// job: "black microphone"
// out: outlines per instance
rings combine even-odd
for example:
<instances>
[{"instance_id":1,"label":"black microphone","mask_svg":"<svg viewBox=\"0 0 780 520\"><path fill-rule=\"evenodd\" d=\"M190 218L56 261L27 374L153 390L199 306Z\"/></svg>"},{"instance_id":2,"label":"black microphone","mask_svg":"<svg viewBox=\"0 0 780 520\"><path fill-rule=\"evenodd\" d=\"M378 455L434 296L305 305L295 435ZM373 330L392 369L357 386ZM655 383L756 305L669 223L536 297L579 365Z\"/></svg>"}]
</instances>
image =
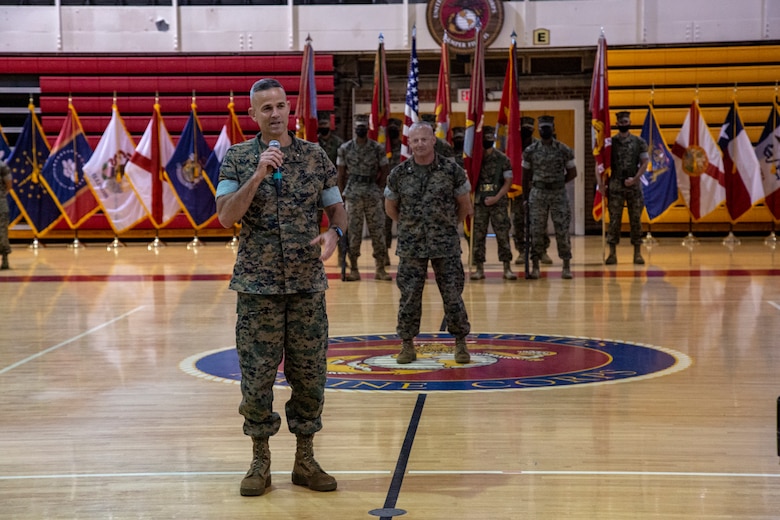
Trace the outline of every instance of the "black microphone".
<instances>
[{"instance_id":1,"label":"black microphone","mask_svg":"<svg viewBox=\"0 0 780 520\"><path fill-rule=\"evenodd\" d=\"M280 170L278 167L274 169L272 177L276 189L277 197L281 196L282 179L282 175ZM269 143L269 147L280 149L280 142L276 140L271 140Z\"/></svg>"}]
</instances>

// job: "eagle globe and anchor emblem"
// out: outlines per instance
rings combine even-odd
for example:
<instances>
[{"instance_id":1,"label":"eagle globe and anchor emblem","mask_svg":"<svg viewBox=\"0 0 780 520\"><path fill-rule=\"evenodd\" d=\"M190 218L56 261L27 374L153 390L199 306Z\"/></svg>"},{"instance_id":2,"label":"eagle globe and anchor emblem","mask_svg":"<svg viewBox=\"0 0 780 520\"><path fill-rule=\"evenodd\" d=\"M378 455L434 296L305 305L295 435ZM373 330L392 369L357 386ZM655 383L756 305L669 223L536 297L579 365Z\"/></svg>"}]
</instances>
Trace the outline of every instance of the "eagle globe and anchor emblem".
<instances>
[{"instance_id":1,"label":"eagle globe and anchor emblem","mask_svg":"<svg viewBox=\"0 0 780 520\"><path fill-rule=\"evenodd\" d=\"M504 18L503 5L500 0L433 0L428 3L426 14L426 19L429 31L438 44L447 43L455 53L466 54L472 53L476 45L475 38L476 27L480 26L486 47L494 42L501 30Z\"/></svg>"}]
</instances>

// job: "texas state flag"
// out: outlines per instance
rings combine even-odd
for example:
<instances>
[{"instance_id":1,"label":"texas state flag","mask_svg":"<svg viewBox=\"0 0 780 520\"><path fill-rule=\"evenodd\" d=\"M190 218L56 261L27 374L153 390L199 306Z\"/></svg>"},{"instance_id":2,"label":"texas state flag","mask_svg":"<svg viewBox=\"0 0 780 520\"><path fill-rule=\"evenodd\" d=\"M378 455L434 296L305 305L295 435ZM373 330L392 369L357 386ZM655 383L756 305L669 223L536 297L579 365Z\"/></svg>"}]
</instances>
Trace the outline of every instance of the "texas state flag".
<instances>
[{"instance_id":1,"label":"texas state flag","mask_svg":"<svg viewBox=\"0 0 780 520\"><path fill-rule=\"evenodd\" d=\"M743 126L736 101L734 101L721 128L718 143L723 153L724 176L726 195L726 206L732 222L736 221L764 197L764 192L761 177L761 169L750 139Z\"/></svg>"}]
</instances>

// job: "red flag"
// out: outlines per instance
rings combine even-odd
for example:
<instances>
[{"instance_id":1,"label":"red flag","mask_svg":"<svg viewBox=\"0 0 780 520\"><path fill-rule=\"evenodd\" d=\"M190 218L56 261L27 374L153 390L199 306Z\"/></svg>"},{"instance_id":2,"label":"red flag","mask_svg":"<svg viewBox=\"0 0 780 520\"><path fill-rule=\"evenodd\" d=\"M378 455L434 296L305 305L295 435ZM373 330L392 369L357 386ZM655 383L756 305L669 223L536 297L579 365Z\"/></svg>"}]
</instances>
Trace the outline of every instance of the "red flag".
<instances>
[{"instance_id":1,"label":"red flag","mask_svg":"<svg viewBox=\"0 0 780 520\"><path fill-rule=\"evenodd\" d=\"M392 156L391 142L387 137L387 128L389 120L390 110L390 97L386 67L386 62L383 36L380 32L379 39L379 45L375 56L374 69L374 82L371 112L369 122L369 130L368 137L385 146L386 152L388 158Z\"/></svg>"},{"instance_id":2,"label":"red flag","mask_svg":"<svg viewBox=\"0 0 780 520\"><path fill-rule=\"evenodd\" d=\"M306 43L304 50L298 96L295 113L296 125L296 137L312 142L318 142L318 133L317 96L315 79L314 60L314 52L311 44L312 40L310 36L307 36Z\"/></svg>"},{"instance_id":3,"label":"red flag","mask_svg":"<svg viewBox=\"0 0 780 520\"><path fill-rule=\"evenodd\" d=\"M607 42L603 33L599 38L596 58L593 72L589 106L592 116L592 134L593 152L596 162L596 174L603 183L607 184L611 171L611 133L608 94ZM593 216L596 221L601 220L604 210L601 192L596 188L593 206Z\"/></svg>"},{"instance_id":4,"label":"red flag","mask_svg":"<svg viewBox=\"0 0 780 520\"><path fill-rule=\"evenodd\" d=\"M437 138L445 140L450 143L452 142L452 135L450 125L451 101L449 63L448 46L445 32L445 37L442 42L441 49L441 57L436 100L435 107L436 127L435 134Z\"/></svg>"},{"instance_id":5,"label":"red flag","mask_svg":"<svg viewBox=\"0 0 780 520\"><path fill-rule=\"evenodd\" d=\"M478 22L475 31L475 51L472 63L472 70L466 128L464 139L464 166L471 184L472 193L476 188L483 154L482 141L482 133L484 114L485 87L484 66L484 43L480 24Z\"/></svg>"},{"instance_id":6,"label":"red flag","mask_svg":"<svg viewBox=\"0 0 780 520\"><path fill-rule=\"evenodd\" d=\"M684 199L694 221L698 221L716 209L726 199L723 160L719 149L711 134L699 108L698 102L694 100L672 148L675 164L679 190Z\"/></svg>"},{"instance_id":7,"label":"red flag","mask_svg":"<svg viewBox=\"0 0 780 520\"><path fill-rule=\"evenodd\" d=\"M405 102L404 121L401 148L401 161L408 159L412 155L408 145L408 135L411 125L419 121L419 95L418 88L419 66L416 48L416 27L412 27L412 38L407 87Z\"/></svg>"},{"instance_id":8,"label":"red flag","mask_svg":"<svg viewBox=\"0 0 780 520\"><path fill-rule=\"evenodd\" d=\"M498 113L496 131L497 135L496 142L497 148L505 153L511 161L513 175L513 181L508 196L513 198L522 193L522 139L520 131L520 113L518 83L516 42L516 35L513 31L511 45L509 51L509 59L504 82L502 96Z\"/></svg>"}]
</instances>

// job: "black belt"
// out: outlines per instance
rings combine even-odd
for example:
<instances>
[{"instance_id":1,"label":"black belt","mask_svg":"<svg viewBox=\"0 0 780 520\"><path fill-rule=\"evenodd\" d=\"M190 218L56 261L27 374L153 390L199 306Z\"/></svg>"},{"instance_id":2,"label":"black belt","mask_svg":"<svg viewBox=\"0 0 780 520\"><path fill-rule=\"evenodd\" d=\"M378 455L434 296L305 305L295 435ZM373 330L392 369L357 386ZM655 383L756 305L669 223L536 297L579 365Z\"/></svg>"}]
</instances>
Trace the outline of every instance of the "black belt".
<instances>
[{"instance_id":1,"label":"black belt","mask_svg":"<svg viewBox=\"0 0 780 520\"><path fill-rule=\"evenodd\" d=\"M357 183L367 184L371 183L375 181L375 179L373 176L351 175L349 177L349 181Z\"/></svg>"},{"instance_id":2,"label":"black belt","mask_svg":"<svg viewBox=\"0 0 780 520\"><path fill-rule=\"evenodd\" d=\"M558 182L553 182L533 181L532 186L537 189L546 190L556 190L563 189L566 184Z\"/></svg>"}]
</instances>

